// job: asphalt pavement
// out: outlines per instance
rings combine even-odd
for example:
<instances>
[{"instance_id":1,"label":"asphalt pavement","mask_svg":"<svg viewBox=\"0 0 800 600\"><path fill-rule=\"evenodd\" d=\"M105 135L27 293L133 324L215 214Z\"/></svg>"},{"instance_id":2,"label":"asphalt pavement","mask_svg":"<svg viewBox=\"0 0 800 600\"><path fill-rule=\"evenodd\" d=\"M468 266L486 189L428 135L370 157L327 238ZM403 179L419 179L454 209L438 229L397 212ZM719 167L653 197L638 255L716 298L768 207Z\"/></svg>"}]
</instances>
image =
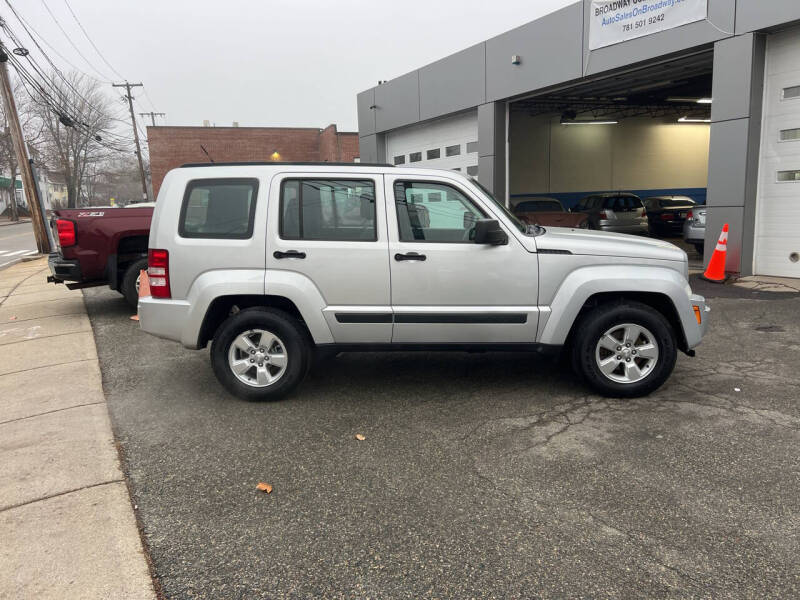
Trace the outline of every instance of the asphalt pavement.
<instances>
[{"instance_id":1,"label":"asphalt pavement","mask_svg":"<svg viewBox=\"0 0 800 600\"><path fill-rule=\"evenodd\" d=\"M29 256L34 255L38 252L31 221L12 224L0 223L0 269L6 268L21 261L24 256Z\"/></svg>"},{"instance_id":2,"label":"asphalt pavement","mask_svg":"<svg viewBox=\"0 0 800 600\"><path fill-rule=\"evenodd\" d=\"M248 403L229 396L213 378L207 351L191 351L140 332L120 295L102 288L85 290L110 413L143 532L162 591L169 598L266 598L289 597L364 598L787 598L800 596L800 320L800 296L696 285L711 296L711 330L694 359L681 355L671 380L650 398L627 401L595 397L565 368L529 355L440 353L344 354L316 366L294 397L276 403ZM275 487L271 495L255 490L261 480Z\"/></svg>"}]
</instances>

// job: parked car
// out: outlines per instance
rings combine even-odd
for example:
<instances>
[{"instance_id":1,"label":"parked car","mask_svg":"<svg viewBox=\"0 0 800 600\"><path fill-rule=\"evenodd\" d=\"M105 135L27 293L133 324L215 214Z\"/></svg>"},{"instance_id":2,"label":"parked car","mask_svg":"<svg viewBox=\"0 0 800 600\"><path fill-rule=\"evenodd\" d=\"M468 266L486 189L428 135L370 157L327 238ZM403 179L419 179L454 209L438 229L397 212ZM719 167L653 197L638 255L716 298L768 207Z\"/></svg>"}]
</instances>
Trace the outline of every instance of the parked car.
<instances>
[{"instance_id":1,"label":"parked car","mask_svg":"<svg viewBox=\"0 0 800 600\"><path fill-rule=\"evenodd\" d=\"M50 275L47 280L57 283L66 283L70 289L107 285L122 294L130 305L135 307L138 299L139 272L147 268L147 246L153 207L122 208L92 207L83 209L62 209L53 211L50 222L57 246L49 258Z\"/></svg>"},{"instance_id":2,"label":"parked car","mask_svg":"<svg viewBox=\"0 0 800 600\"><path fill-rule=\"evenodd\" d=\"M590 229L621 233L648 234L648 223L646 211L639 196L628 193L605 193L585 196L573 211L587 214Z\"/></svg>"},{"instance_id":3,"label":"parked car","mask_svg":"<svg viewBox=\"0 0 800 600\"><path fill-rule=\"evenodd\" d=\"M696 201L686 196L658 196L646 198L642 200L647 212L650 234L668 237L681 235L688 212L696 206Z\"/></svg>"},{"instance_id":4,"label":"parked car","mask_svg":"<svg viewBox=\"0 0 800 600\"><path fill-rule=\"evenodd\" d=\"M704 253L704 242L706 226L706 209L703 207L696 207L687 213L683 231L683 237L686 242L692 244L702 257Z\"/></svg>"},{"instance_id":5,"label":"parked car","mask_svg":"<svg viewBox=\"0 0 800 600\"><path fill-rule=\"evenodd\" d=\"M512 211L520 221L533 225L581 228L588 229L588 219L585 214L568 212L558 199L545 197L525 197L514 206Z\"/></svg>"},{"instance_id":6,"label":"parked car","mask_svg":"<svg viewBox=\"0 0 800 600\"><path fill-rule=\"evenodd\" d=\"M155 209L149 244L149 295L138 300L141 329L197 350L211 342L211 365L221 385L242 399L274 399L295 389L308 371L315 351L444 350L526 350L552 355L568 347L576 370L599 393L614 396L639 396L657 389L672 373L678 349L692 356L708 325L706 301L689 290L687 253L669 243L651 239L574 229L532 227L521 222L475 181L456 172L362 164L293 164L229 165L216 163L173 169L164 179Z\"/></svg>"}]
</instances>

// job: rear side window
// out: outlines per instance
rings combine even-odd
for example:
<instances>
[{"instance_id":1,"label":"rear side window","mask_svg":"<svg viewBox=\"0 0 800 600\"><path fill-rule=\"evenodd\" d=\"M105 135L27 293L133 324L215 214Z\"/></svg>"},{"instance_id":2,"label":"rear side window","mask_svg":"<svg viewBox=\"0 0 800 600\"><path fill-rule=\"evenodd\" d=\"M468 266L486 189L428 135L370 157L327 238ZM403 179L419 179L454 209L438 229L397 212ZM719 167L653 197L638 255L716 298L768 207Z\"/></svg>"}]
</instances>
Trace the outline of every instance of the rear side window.
<instances>
[{"instance_id":1,"label":"rear side window","mask_svg":"<svg viewBox=\"0 0 800 600\"><path fill-rule=\"evenodd\" d=\"M257 179L226 178L224 179L202 179L190 181L187 185L181 209L179 224L179 236L187 238L247 239L252 237L257 193L259 184Z\"/></svg>"},{"instance_id":2,"label":"rear side window","mask_svg":"<svg viewBox=\"0 0 800 600\"><path fill-rule=\"evenodd\" d=\"M628 196L619 196L615 197L606 197L603 204L603 208L614 210L620 210L640 208L642 207L642 202L638 197Z\"/></svg>"},{"instance_id":3,"label":"rear side window","mask_svg":"<svg viewBox=\"0 0 800 600\"><path fill-rule=\"evenodd\" d=\"M375 210L375 183L371 180L342 180L290 179L283 181L281 188L280 211L280 238L285 239L294 239L328 241L377 241L377 232Z\"/></svg>"}]
</instances>

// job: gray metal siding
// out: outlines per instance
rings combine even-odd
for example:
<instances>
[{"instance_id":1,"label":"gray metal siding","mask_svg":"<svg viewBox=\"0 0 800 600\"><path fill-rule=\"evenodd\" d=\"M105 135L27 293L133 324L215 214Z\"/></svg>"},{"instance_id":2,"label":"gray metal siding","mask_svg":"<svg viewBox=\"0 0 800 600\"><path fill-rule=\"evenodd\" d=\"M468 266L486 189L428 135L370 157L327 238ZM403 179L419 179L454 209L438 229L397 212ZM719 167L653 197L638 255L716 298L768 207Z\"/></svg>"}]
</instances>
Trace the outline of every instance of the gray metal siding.
<instances>
[{"instance_id":1,"label":"gray metal siding","mask_svg":"<svg viewBox=\"0 0 800 600\"><path fill-rule=\"evenodd\" d=\"M758 30L800 20L800 2L796 0L737 0L736 7L736 34Z\"/></svg>"},{"instance_id":2,"label":"gray metal siding","mask_svg":"<svg viewBox=\"0 0 800 600\"><path fill-rule=\"evenodd\" d=\"M375 133L375 111L369 107L375 105L375 93L373 88L357 94L357 111L359 131L360 136L367 135Z\"/></svg>"},{"instance_id":3,"label":"gray metal siding","mask_svg":"<svg viewBox=\"0 0 800 600\"><path fill-rule=\"evenodd\" d=\"M583 14L581 3L576 3L492 39L486 41L486 73L487 101L498 100L581 77ZM520 55L521 65L512 65L511 60L512 55Z\"/></svg>"},{"instance_id":4,"label":"gray metal siding","mask_svg":"<svg viewBox=\"0 0 800 600\"><path fill-rule=\"evenodd\" d=\"M476 106L485 102L485 44L481 43L424 67L419 70L419 91L420 119L425 120L453 113Z\"/></svg>"},{"instance_id":5,"label":"gray metal siding","mask_svg":"<svg viewBox=\"0 0 800 600\"><path fill-rule=\"evenodd\" d=\"M359 136L359 154L361 162L381 162L378 156L379 155L378 148L378 136L375 134L364 136Z\"/></svg>"},{"instance_id":6,"label":"gray metal siding","mask_svg":"<svg viewBox=\"0 0 800 600\"><path fill-rule=\"evenodd\" d=\"M713 87L712 121L716 122L747 117L750 115L751 93L750 85L753 60L753 34L748 34L743 36L722 40L715 45Z\"/></svg>"},{"instance_id":7,"label":"gray metal siding","mask_svg":"<svg viewBox=\"0 0 800 600\"><path fill-rule=\"evenodd\" d=\"M377 132L382 132L420 121L419 98L419 71L414 71L388 82L375 88L375 115Z\"/></svg>"}]
</instances>

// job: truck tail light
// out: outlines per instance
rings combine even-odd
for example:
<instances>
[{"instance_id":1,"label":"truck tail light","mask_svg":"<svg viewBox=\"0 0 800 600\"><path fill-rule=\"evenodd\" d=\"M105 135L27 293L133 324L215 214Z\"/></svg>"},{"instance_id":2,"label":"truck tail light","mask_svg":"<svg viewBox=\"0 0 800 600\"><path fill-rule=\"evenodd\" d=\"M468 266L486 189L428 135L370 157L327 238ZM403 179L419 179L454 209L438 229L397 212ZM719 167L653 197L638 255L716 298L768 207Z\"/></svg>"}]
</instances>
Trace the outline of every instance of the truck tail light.
<instances>
[{"instance_id":1,"label":"truck tail light","mask_svg":"<svg viewBox=\"0 0 800 600\"><path fill-rule=\"evenodd\" d=\"M71 221L63 219L57 219L56 224L57 234L58 232L59 243L62 248L72 246L76 244L76 239L75 224Z\"/></svg>"},{"instance_id":2,"label":"truck tail light","mask_svg":"<svg viewBox=\"0 0 800 600\"><path fill-rule=\"evenodd\" d=\"M159 298L170 298L171 294L169 276L169 256L167 250L159 249L150 249L148 253L148 273L150 289L152 297Z\"/></svg>"}]
</instances>

